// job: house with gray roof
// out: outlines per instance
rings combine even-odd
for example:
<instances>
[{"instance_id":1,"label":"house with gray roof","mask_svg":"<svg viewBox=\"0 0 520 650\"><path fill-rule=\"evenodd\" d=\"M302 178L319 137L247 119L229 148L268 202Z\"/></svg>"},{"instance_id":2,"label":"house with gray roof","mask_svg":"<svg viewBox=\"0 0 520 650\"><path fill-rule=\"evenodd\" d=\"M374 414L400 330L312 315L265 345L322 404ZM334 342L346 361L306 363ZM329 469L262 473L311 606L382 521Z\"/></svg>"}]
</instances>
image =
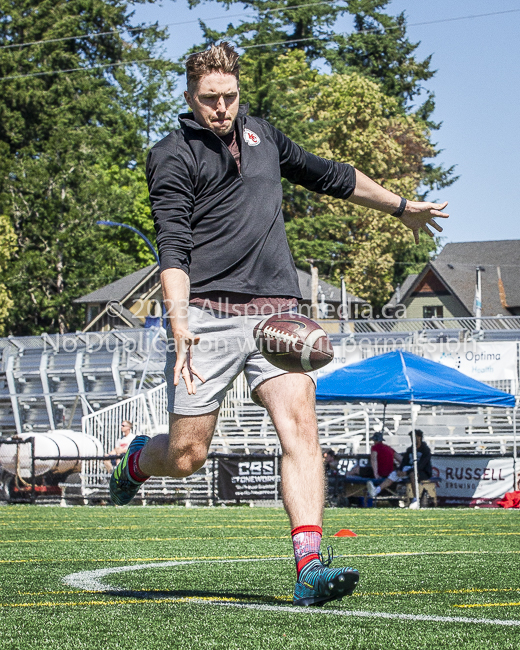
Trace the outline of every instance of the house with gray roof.
<instances>
[{"instance_id":1,"label":"house with gray roof","mask_svg":"<svg viewBox=\"0 0 520 650\"><path fill-rule=\"evenodd\" d=\"M86 305L86 318L84 331L108 331L116 329L134 328L160 324L162 294L159 269L157 265L153 264L120 279L74 301L78 304ZM338 319L341 302L341 290L320 278L318 288L318 304L322 306L323 318ZM311 293L311 275L305 271L297 269L298 280L303 299L299 304L304 315L310 315ZM347 292L347 300L350 305L365 305L367 301Z\"/></svg>"},{"instance_id":2,"label":"house with gray roof","mask_svg":"<svg viewBox=\"0 0 520 650\"><path fill-rule=\"evenodd\" d=\"M500 316L520 315L520 240L490 241L451 243L446 245L436 259L428 263L420 273L408 276L403 284L394 294L390 302L391 306L395 307L399 304L406 306L406 318L433 318L470 317L474 315L473 303L475 298L476 270L480 266L482 294L482 316Z\"/></svg>"}]
</instances>

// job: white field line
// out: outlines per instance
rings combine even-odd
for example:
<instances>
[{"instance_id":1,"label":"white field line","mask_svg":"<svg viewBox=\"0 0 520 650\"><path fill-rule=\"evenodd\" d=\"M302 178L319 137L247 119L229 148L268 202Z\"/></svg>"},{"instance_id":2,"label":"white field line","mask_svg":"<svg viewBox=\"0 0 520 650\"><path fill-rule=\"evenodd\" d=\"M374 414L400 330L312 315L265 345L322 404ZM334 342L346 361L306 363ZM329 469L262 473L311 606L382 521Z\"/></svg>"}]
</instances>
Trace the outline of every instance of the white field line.
<instances>
[{"instance_id":1,"label":"white field line","mask_svg":"<svg viewBox=\"0 0 520 650\"><path fill-rule=\"evenodd\" d=\"M195 560L173 561L122 566L74 573L64 577L62 582L76 589L81 589L89 591L116 592L120 592L129 593L128 589L108 586L103 583L99 579L111 574L136 571L143 569L150 569L186 565L216 563L222 564L229 563L237 563L267 561L287 561L287 558L274 557L270 558L253 559L249 558L240 559L218 560Z\"/></svg>"},{"instance_id":2,"label":"white field line","mask_svg":"<svg viewBox=\"0 0 520 650\"><path fill-rule=\"evenodd\" d=\"M449 623L484 624L503 626L520 626L520 620L509 620L457 617L432 616L428 615L362 611L352 611L294 607L289 605L285 606L234 602L222 602L192 598L190 602L204 604L251 609L258 611L268 611L292 614L343 616L366 618L395 619L406 621L419 621ZM131 593L131 590L125 589L104 584L100 579L111 574L158 568L186 565L217 563L221 564L234 563L276 561L287 561L287 558L272 557L274 558L256 558L217 560L201 560L171 561L114 567L90 571L77 572L64 577L63 582L71 587L88 591L97 591L115 593ZM389 553L385 555L425 555L430 553L410 552L408 553ZM186 597L173 597L167 600L175 601L179 600L186 602ZM165 600L164 595L157 595L158 599ZM145 594L148 599L151 594Z\"/></svg>"},{"instance_id":3,"label":"white field line","mask_svg":"<svg viewBox=\"0 0 520 650\"><path fill-rule=\"evenodd\" d=\"M334 555L334 559L359 557L368 558L374 558L396 556L411 556L434 555L469 555L476 554L480 555L493 554L520 554L520 550L516 551L511 550L495 551L467 550L451 550L447 551L431 551L409 552L386 552L367 554L350 554Z\"/></svg>"},{"instance_id":4,"label":"white field line","mask_svg":"<svg viewBox=\"0 0 520 650\"><path fill-rule=\"evenodd\" d=\"M229 606L256 610L302 614L344 616L366 618L399 619L399 620L453 623L478 624L487 624L503 626L520 626L520 620L508 620L456 617L450 617L423 615L391 613L382 612L360 611L333 610L270 605L260 604L211 602L209 600L209 604L224 606Z\"/></svg>"}]
</instances>

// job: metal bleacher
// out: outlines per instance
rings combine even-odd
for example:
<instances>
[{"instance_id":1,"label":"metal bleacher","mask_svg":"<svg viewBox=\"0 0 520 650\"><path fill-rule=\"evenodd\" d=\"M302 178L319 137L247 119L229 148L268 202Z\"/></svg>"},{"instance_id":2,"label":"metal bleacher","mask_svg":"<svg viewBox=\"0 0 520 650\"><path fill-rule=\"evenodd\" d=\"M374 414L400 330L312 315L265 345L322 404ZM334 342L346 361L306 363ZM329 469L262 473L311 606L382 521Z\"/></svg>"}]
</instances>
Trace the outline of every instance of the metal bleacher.
<instances>
[{"instance_id":1,"label":"metal bleacher","mask_svg":"<svg viewBox=\"0 0 520 650\"><path fill-rule=\"evenodd\" d=\"M426 407L419 408L417 413L416 426L424 431L426 441L435 454L481 454L504 455L513 452L513 409L480 408ZM337 453L354 455L368 453L370 433L384 428L386 442L402 453L410 444L411 414L409 405L388 405L385 411L381 404L318 404L317 411L320 442L323 448L332 447ZM242 374L237 379L222 406L210 452L226 454L233 453L252 453L279 454L280 450L273 425L265 410L253 403ZM129 419L135 423L136 430L151 436L167 432L168 426L165 404L166 396L165 383L146 392L83 418L83 431L102 440L105 450L111 448L118 436L121 419ZM153 479L147 483L141 499L152 499L159 494L187 493L193 497L210 499L211 458L201 470L187 479ZM100 462L94 461L85 465L82 479L86 495L106 488L106 472Z\"/></svg>"},{"instance_id":2,"label":"metal bleacher","mask_svg":"<svg viewBox=\"0 0 520 650\"><path fill-rule=\"evenodd\" d=\"M68 334L52 336L48 335L0 339L0 435L8 435L32 431L41 432L60 428L81 430L81 420L83 416L125 399L135 394L144 375L143 388L149 388L164 381L163 370L166 339L164 330L151 329Z\"/></svg>"},{"instance_id":3,"label":"metal bleacher","mask_svg":"<svg viewBox=\"0 0 520 650\"><path fill-rule=\"evenodd\" d=\"M240 374L222 405L210 452L225 454L235 453L244 454L256 453L277 455L280 451L277 436L271 421L265 410L252 402L244 377ZM166 411L166 384L162 384L124 401L83 417L83 432L101 440L105 452L112 448L120 434L120 424L123 419L128 419L134 423L134 431L152 436L168 432L168 415ZM318 407L320 439L324 446L337 448L344 453L366 453L369 448L370 419L364 409L343 405ZM189 494L188 498L203 498L211 501L211 458L203 468L187 479L155 478L148 481L143 489L142 500L153 499L167 494L171 496L177 493ZM108 475L102 461L85 461L81 477L82 495L91 499L106 493Z\"/></svg>"},{"instance_id":4,"label":"metal bleacher","mask_svg":"<svg viewBox=\"0 0 520 650\"><path fill-rule=\"evenodd\" d=\"M71 429L93 435L101 441L105 452L111 450L119 437L121 420L127 419L134 423L134 431L154 436L168 431L166 396L163 371L167 334L160 327L117 331L0 338L0 435L4 437L27 432L45 432L51 429ZM418 410L416 426L424 431L426 441L434 454L510 454L513 450L513 409L445 407L423 407ZM384 413L382 404L336 404L317 405L318 425L321 445L343 454L368 453L370 433L384 428L386 441L398 451L403 451L410 444L411 414L408 405L388 405ZM243 376L237 378L222 406L210 452L219 454L246 453L278 454L280 449L274 428L265 410L254 404ZM388 351L387 347L404 344L412 351L421 354L422 341L456 339L462 334L446 321L442 328L410 332L409 325L402 322L392 324L377 322L357 324L354 332L330 333L335 346L344 340L360 347L363 358ZM210 497L211 468L208 462L196 475L187 479L156 479L147 483L147 492L169 496L176 494ZM108 474L101 461L85 461L79 478L82 496L106 494ZM516 340L519 329L487 330L483 334L491 340ZM506 379L491 384L502 390L513 392L518 384Z\"/></svg>"}]
</instances>

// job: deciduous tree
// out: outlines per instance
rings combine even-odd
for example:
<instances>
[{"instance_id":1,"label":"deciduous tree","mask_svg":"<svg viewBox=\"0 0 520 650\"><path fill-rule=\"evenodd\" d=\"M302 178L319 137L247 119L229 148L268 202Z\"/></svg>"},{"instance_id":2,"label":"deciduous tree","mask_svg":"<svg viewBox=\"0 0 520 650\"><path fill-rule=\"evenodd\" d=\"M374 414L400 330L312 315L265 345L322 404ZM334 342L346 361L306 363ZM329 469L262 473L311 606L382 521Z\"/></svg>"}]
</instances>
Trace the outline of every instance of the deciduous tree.
<instances>
[{"instance_id":1,"label":"deciduous tree","mask_svg":"<svg viewBox=\"0 0 520 650\"><path fill-rule=\"evenodd\" d=\"M0 307L0 336L4 336L5 324L9 316L13 303L6 285L3 280L8 270L9 263L15 251L15 236L13 228L7 216L0 214Z\"/></svg>"},{"instance_id":2,"label":"deciduous tree","mask_svg":"<svg viewBox=\"0 0 520 650\"><path fill-rule=\"evenodd\" d=\"M416 196L424 173L424 160L433 154L428 130L424 123L398 109L397 100L384 94L380 85L355 72L326 75L310 68L303 52L295 51L280 57L271 74L271 84L264 90L271 107L270 121L284 132L294 134L295 139L311 151L323 157L352 164L382 185L401 195L412 198ZM368 300L375 306L384 304L389 297L398 272L402 270L403 264L395 265L396 260L406 262L413 254L418 262L416 249L409 231L396 218L346 202L312 194L286 184L284 204L288 237L295 260L302 266L308 258L316 260L322 274L337 282L340 275L345 275L351 292ZM427 261L428 255L435 247L434 242L425 239L420 248L422 262ZM245 60L244 91L247 96L251 82L247 74L248 64Z\"/></svg>"}]
</instances>

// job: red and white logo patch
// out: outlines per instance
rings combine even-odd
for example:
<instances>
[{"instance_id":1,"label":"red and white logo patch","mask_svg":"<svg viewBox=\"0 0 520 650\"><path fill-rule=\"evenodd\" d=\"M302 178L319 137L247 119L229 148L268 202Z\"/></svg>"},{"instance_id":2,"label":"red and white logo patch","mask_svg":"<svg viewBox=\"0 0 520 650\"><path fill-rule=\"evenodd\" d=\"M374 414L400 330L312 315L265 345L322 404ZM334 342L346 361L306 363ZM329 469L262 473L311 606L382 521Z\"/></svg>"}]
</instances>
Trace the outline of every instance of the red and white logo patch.
<instances>
[{"instance_id":1,"label":"red and white logo patch","mask_svg":"<svg viewBox=\"0 0 520 650\"><path fill-rule=\"evenodd\" d=\"M252 131L246 128L245 127L243 134L244 141L250 146L252 147L257 146L259 145L261 141L258 135Z\"/></svg>"}]
</instances>

